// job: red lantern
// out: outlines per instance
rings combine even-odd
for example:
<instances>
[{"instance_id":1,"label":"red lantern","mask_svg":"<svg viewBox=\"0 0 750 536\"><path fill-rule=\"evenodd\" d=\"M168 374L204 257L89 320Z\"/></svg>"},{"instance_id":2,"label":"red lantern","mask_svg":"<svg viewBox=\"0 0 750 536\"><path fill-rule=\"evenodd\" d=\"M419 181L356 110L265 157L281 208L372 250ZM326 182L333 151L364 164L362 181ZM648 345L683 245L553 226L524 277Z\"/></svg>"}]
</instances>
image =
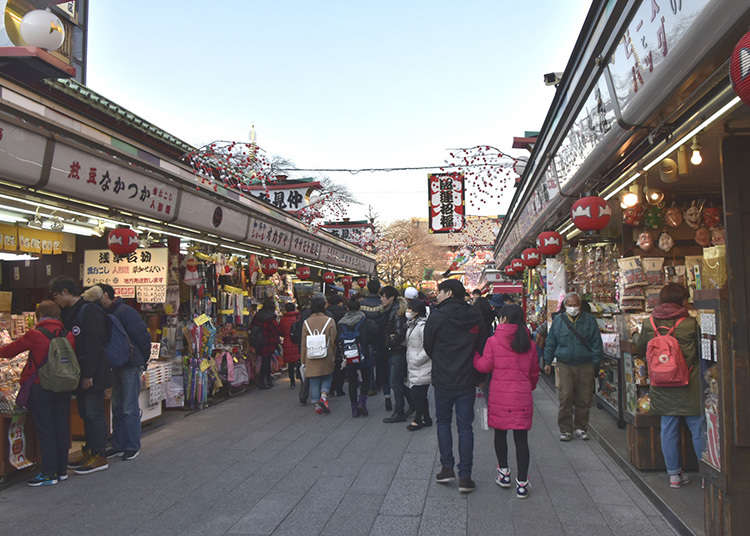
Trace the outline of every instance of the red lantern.
<instances>
[{"instance_id":1,"label":"red lantern","mask_svg":"<svg viewBox=\"0 0 750 536\"><path fill-rule=\"evenodd\" d=\"M335 274L332 272L328 271L323 274L323 279L326 284L333 284L335 280Z\"/></svg>"},{"instance_id":2,"label":"red lantern","mask_svg":"<svg viewBox=\"0 0 750 536\"><path fill-rule=\"evenodd\" d=\"M555 231L546 231L539 234L537 240L537 247L541 252L543 254L547 256L553 256L558 254L562 249L563 239L561 235Z\"/></svg>"},{"instance_id":3,"label":"red lantern","mask_svg":"<svg viewBox=\"0 0 750 536\"><path fill-rule=\"evenodd\" d=\"M299 266L296 271L296 274L299 280L306 280L310 278L311 272L310 268L307 266Z\"/></svg>"},{"instance_id":4,"label":"red lantern","mask_svg":"<svg viewBox=\"0 0 750 536\"><path fill-rule=\"evenodd\" d=\"M612 212L606 200L597 196L588 196L580 199L574 203L571 209L571 217L574 224L577 228L583 231L599 231L607 226L610 220Z\"/></svg>"},{"instance_id":5,"label":"red lantern","mask_svg":"<svg viewBox=\"0 0 750 536\"><path fill-rule=\"evenodd\" d=\"M278 263L275 259L271 258L263 258L261 265L261 269L263 274L268 277L272 275L277 272L278 268Z\"/></svg>"},{"instance_id":6,"label":"red lantern","mask_svg":"<svg viewBox=\"0 0 750 536\"><path fill-rule=\"evenodd\" d=\"M139 242L137 233L131 229L126 227L119 227L109 232L108 237L108 248L114 253L119 256L125 256L135 251L139 247Z\"/></svg>"},{"instance_id":7,"label":"red lantern","mask_svg":"<svg viewBox=\"0 0 750 536\"><path fill-rule=\"evenodd\" d=\"M521 258L525 266L534 267L540 264L541 260L541 253L538 249L534 248L527 248L521 253Z\"/></svg>"},{"instance_id":8,"label":"red lantern","mask_svg":"<svg viewBox=\"0 0 750 536\"><path fill-rule=\"evenodd\" d=\"M362 277L358 279L357 282L360 288L363 289L366 287L367 283L367 279L366 277Z\"/></svg>"},{"instance_id":9,"label":"red lantern","mask_svg":"<svg viewBox=\"0 0 750 536\"><path fill-rule=\"evenodd\" d=\"M522 273L525 268L525 266L521 258L516 258L511 261L511 266L516 273Z\"/></svg>"},{"instance_id":10,"label":"red lantern","mask_svg":"<svg viewBox=\"0 0 750 536\"><path fill-rule=\"evenodd\" d=\"M352 287L353 282L353 278L350 276L344 276L341 278L342 286L346 289L348 289Z\"/></svg>"},{"instance_id":11,"label":"red lantern","mask_svg":"<svg viewBox=\"0 0 750 536\"><path fill-rule=\"evenodd\" d=\"M512 265L507 265L504 269L505 274L508 276L515 276L516 274L516 272Z\"/></svg>"},{"instance_id":12,"label":"red lantern","mask_svg":"<svg viewBox=\"0 0 750 536\"><path fill-rule=\"evenodd\" d=\"M739 40L731 56L730 63L730 76L734 91L745 104L750 104L750 31Z\"/></svg>"}]
</instances>

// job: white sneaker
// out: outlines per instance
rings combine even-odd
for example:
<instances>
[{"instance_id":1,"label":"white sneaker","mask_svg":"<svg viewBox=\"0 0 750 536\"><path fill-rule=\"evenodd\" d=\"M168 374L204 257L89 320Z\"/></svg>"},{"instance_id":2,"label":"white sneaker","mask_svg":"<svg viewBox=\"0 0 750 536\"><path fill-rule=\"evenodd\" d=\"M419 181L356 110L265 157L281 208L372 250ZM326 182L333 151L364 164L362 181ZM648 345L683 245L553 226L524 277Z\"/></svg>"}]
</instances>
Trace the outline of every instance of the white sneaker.
<instances>
[{"instance_id":1,"label":"white sneaker","mask_svg":"<svg viewBox=\"0 0 750 536\"><path fill-rule=\"evenodd\" d=\"M529 494L530 484L528 481L524 482L519 482L521 481L516 480L517 485L516 490L516 494L519 499L524 499L528 498Z\"/></svg>"},{"instance_id":2,"label":"white sneaker","mask_svg":"<svg viewBox=\"0 0 750 536\"><path fill-rule=\"evenodd\" d=\"M577 439L584 440L589 440L589 437L586 431L582 429L576 429L574 434Z\"/></svg>"},{"instance_id":3,"label":"white sneaker","mask_svg":"<svg viewBox=\"0 0 750 536\"><path fill-rule=\"evenodd\" d=\"M497 467L497 474L495 482L499 486L505 488L511 488L511 472L509 468L503 468Z\"/></svg>"},{"instance_id":4,"label":"white sneaker","mask_svg":"<svg viewBox=\"0 0 750 536\"><path fill-rule=\"evenodd\" d=\"M670 487L676 489L688 485L690 482L689 477L685 473L681 472L679 474L673 475L669 475Z\"/></svg>"},{"instance_id":5,"label":"white sneaker","mask_svg":"<svg viewBox=\"0 0 750 536\"><path fill-rule=\"evenodd\" d=\"M571 441L572 439L572 434L567 432L565 432L560 434L560 441L567 442Z\"/></svg>"}]
</instances>

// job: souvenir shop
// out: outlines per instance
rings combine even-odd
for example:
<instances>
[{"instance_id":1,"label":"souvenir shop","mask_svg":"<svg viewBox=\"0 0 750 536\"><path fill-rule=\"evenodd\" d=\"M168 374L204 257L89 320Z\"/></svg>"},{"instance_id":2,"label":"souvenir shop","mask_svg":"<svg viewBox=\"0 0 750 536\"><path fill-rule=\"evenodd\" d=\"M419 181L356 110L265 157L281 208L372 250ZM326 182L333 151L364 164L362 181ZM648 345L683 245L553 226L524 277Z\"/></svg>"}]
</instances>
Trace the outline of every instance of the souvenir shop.
<instances>
[{"instance_id":1,"label":"souvenir shop","mask_svg":"<svg viewBox=\"0 0 750 536\"><path fill-rule=\"evenodd\" d=\"M246 331L262 299L272 297L277 308L292 299L304 304L314 292L333 286L349 291L375 270L374 256L324 231L314 232L276 207L209 182L179 160L186 148L170 135L151 128L146 136L134 124L148 125L143 119L120 115L116 119L103 115L88 91L45 98L30 90L0 78L0 337L5 343L21 335L34 324L34 306L48 295L48 280L61 274L80 280L84 288L101 282L114 286L116 294L141 313L152 336L151 360L143 378L140 400L143 421L157 418L166 409L198 410L213 401L245 391L259 368ZM0 478L35 461L38 451L31 421L15 405L20 371L26 359L24 355L0 363ZM73 407L71 420L73 440L81 434L82 426ZM276 356L275 367L283 366L283 355Z\"/></svg>"},{"instance_id":2,"label":"souvenir shop","mask_svg":"<svg viewBox=\"0 0 750 536\"><path fill-rule=\"evenodd\" d=\"M567 292L578 291L598 320L605 349L596 384L597 412L592 412L592 426L605 447L681 534L742 535L750 524L747 508L750 461L750 427L748 359L747 241L747 167L750 162L750 34L745 34L750 23L750 8L733 2L685 2L652 18L652 3L645 2L631 11L589 12L594 29L610 28L617 41L606 41L606 32L582 35L567 68L574 75L560 87L495 247L496 260L514 280L523 282L528 301L528 320L533 324L551 320ZM700 373L707 448L695 457L687 429L681 431L681 462L688 472L699 472L698 484L675 493L667 488L659 438L659 417L649 413L649 373L644 356L638 355L634 343L644 322L658 303L658 292L667 283L679 283L689 290L690 311L700 325ZM595 61L603 68L591 70L591 50L598 49L608 62Z\"/></svg>"}]
</instances>

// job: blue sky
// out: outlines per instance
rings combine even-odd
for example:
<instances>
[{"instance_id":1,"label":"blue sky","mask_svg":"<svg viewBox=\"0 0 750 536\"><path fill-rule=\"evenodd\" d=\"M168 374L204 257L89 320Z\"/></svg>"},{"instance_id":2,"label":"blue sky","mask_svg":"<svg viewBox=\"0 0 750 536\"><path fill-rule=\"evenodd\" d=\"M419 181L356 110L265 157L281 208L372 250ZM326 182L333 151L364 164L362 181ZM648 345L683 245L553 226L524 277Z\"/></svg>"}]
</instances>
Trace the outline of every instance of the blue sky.
<instances>
[{"instance_id":1,"label":"blue sky","mask_svg":"<svg viewBox=\"0 0 750 536\"><path fill-rule=\"evenodd\" d=\"M555 91L541 82L544 72L563 71L590 4L584 0L392 1L267 1L129 0L128 2L91 1L88 82L92 88L191 144L200 145L218 139L247 140L250 125L255 122L259 144L270 153L286 156L301 168L403 167L441 164L448 157L446 148L487 144L510 150L513 135L540 128ZM328 174L333 180L347 185L364 205L351 210L351 217L362 216L369 202L385 221L426 214L426 171L368 174ZM483 214L503 213L505 206L490 206Z\"/></svg>"}]
</instances>

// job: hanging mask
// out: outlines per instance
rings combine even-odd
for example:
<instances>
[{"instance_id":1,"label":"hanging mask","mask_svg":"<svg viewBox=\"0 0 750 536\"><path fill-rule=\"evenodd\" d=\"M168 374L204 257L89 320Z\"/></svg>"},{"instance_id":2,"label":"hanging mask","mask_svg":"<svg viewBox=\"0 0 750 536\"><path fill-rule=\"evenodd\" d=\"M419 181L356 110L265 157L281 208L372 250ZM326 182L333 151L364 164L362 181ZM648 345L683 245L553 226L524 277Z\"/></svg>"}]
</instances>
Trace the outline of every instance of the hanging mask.
<instances>
[{"instance_id":1,"label":"hanging mask","mask_svg":"<svg viewBox=\"0 0 750 536\"><path fill-rule=\"evenodd\" d=\"M721 213L720 208L716 207L709 207L704 209L703 217L704 223L709 229L716 227L720 224L721 217Z\"/></svg>"},{"instance_id":2,"label":"hanging mask","mask_svg":"<svg viewBox=\"0 0 750 536\"><path fill-rule=\"evenodd\" d=\"M685 210L684 217L685 222L693 229L697 229L700 224L702 213L701 206L700 208L694 200L689 207Z\"/></svg>"},{"instance_id":3,"label":"hanging mask","mask_svg":"<svg viewBox=\"0 0 750 536\"><path fill-rule=\"evenodd\" d=\"M721 245L725 244L725 232L723 228L717 227L711 228L711 241L712 245Z\"/></svg>"},{"instance_id":4,"label":"hanging mask","mask_svg":"<svg viewBox=\"0 0 750 536\"><path fill-rule=\"evenodd\" d=\"M645 209L640 203L638 205L625 209L623 213L623 222L627 225L634 226L638 226L641 224L643 216Z\"/></svg>"},{"instance_id":5,"label":"hanging mask","mask_svg":"<svg viewBox=\"0 0 750 536\"><path fill-rule=\"evenodd\" d=\"M644 217L644 224L649 228L654 229L658 229L663 226L664 216L664 212L660 207L656 206L650 206L647 210Z\"/></svg>"},{"instance_id":6,"label":"hanging mask","mask_svg":"<svg viewBox=\"0 0 750 536\"><path fill-rule=\"evenodd\" d=\"M666 252L670 251L674 246L674 240L672 236L667 232L663 232L659 237L658 242L658 248L663 251Z\"/></svg>"},{"instance_id":7,"label":"hanging mask","mask_svg":"<svg viewBox=\"0 0 750 536\"><path fill-rule=\"evenodd\" d=\"M703 247L708 247L711 243L711 233L706 227L702 227L696 230L695 236L695 240L697 244Z\"/></svg>"},{"instance_id":8,"label":"hanging mask","mask_svg":"<svg viewBox=\"0 0 750 536\"><path fill-rule=\"evenodd\" d=\"M645 251L650 250L653 246L653 238L650 232L646 231L640 233L638 237L637 243L636 243L639 248Z\"/></svg>"},{"instance_id":9,"label":"hanging mask","mask_svg":"<svg viewBox=\"0 0 750 536\"><path fill-rule=\"evenodd\" d=\"M676 207L672 207L667 209L665 213L665 223L669 226L673 228L678 228L682 224L683 220L682 212Z\"/></svg>"}]
</instances>

